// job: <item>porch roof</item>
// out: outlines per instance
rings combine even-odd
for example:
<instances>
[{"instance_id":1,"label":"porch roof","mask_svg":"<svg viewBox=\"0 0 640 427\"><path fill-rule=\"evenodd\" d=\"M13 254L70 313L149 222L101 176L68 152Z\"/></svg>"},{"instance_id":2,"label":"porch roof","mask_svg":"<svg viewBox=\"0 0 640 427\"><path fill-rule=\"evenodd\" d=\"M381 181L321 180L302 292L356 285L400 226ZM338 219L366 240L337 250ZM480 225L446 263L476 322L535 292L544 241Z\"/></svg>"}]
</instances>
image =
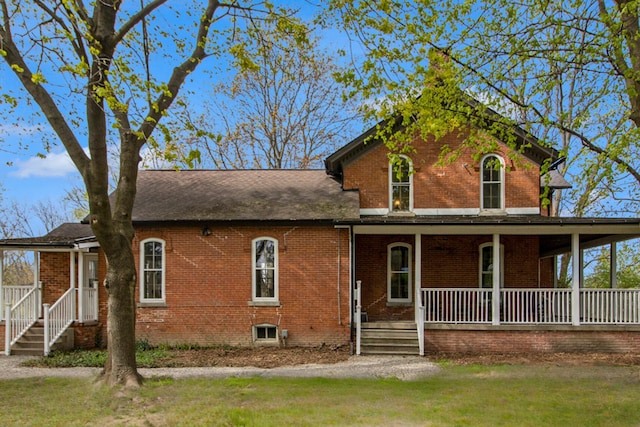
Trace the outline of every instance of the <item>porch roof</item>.
<instances>
[{"instance_id":1,"label":"porch roof","mask_svg":"<svg viewBox=\"0 0 640 427\"><path fill-rule=\"evenodd\" d=\"M571 251L571 234L578 234L581 248L585 249L640 237L640 218L592 218L550 217L534 215L468 216L364 216L356 221L337 221L338 225L351 225L355 234L378 234L383 235L398 234L449 235L540 235L540 251L542 256L551 256Z\"/></svg>"},{"instance_id":2,"label":"porch roof","mask_svg":"<svg viewBox=\"0 0 640 427\"><path fill-rule=\"evenodd\" d=\"M82 244L90 245L97 242L89 224L79 223L65 223L43 236L36 237L9 239L4 239L0 240L0 249L26 249L30 250L39 249L70 249L78 246Z\"/></svg>"}]
</instances>

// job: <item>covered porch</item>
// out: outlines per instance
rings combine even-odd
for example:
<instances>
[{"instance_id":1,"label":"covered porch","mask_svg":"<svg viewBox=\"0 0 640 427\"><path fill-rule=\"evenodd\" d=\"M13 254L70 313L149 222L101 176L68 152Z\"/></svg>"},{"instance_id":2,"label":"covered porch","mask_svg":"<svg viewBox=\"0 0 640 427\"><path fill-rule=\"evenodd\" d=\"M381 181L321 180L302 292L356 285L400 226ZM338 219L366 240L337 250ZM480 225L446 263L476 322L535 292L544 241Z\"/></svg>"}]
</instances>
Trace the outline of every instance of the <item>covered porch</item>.
<instances>
[{"instance_id":1,"label":"covered porch","mask_svg":"<svg viewBox=\"0 0 640 427\"><path fill-rule=\"evenodd\" d=\"M425 331L467 331L482 335L477 331L561 331L565 333L573 331L640 332L640 282L632 288L618 288L616 281L616 243L640 237L640 224L638 219L601 220L573 218L569 219L542 217L471 217L465 218L412 218L410 224L387 218L384 223L371 219L352 225L354 248L354 321L357 334L362 321L406 320L409 315L413 316L421 345L421 355L425 350ZM589 288L584 286L584 250L610 245L610 281L608 288ZM405 304L401 304L404 318L394 318L399 312L390 299L377 292L373 298L367 297L377 286L367 282L386 282L386 290L390 293L399 273L404 276L411 293ZM376 267L361 259L375 256L373 252L392 247L400 242L408 247L408 257L398 269L391 266L392 251L387 250L387 262ZM568 287L556 283L556 255L571 255L570 280ZM381 271L371 273L372 269L385 270L384 277Z\"/></svg>"},{"instance_id":2,"label":"covered porch","mask_svg":"<svg viewBox=\"0 0 640 427\"><path fill-rule=\"evenodd\" d=\"M97 250L98 246L87 227L78 227L70 224L71 227L61 227L44 237L29 239L16 239L0 241L0 305L2 309L0 319L3 330L4 353L9 356L13 349L36 347L33 343L21 344L31 329L41 329L43 337L35 340L40 348L39 354L48 355L52 347L71 326L97 325L99 317L98 255ZM8 267L5 260L10 252L18 252L32 255L32 283L9 283L5 277L5 271Z\"/></svg>"}]
</instances>

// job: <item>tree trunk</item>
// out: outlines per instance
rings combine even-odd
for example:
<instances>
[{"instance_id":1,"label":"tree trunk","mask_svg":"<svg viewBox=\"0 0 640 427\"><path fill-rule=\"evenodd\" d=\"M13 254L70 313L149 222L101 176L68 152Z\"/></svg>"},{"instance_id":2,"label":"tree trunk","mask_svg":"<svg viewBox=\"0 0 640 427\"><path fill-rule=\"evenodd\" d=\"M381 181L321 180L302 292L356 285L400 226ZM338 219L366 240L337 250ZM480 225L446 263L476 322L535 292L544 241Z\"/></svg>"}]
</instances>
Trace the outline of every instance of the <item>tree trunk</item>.
<instances>
[{"instance_id":1,"label":"tree trunk","mask_svg":"<svg viewBox=\"0 0 640 427\"><path fill-rule=\"evenodd\" d=\"M121 235L117 243L105 251L108 264L105 283L108 295L108 318L107 322L108 342L108 353L106 365L100 376L100 380L109 385L123 385L127 387L138 387L142 382L142 377L137 373L135 338L135 302L136 276L135 262L132 250L131 241Z\"/></svg>"}]
</instances>

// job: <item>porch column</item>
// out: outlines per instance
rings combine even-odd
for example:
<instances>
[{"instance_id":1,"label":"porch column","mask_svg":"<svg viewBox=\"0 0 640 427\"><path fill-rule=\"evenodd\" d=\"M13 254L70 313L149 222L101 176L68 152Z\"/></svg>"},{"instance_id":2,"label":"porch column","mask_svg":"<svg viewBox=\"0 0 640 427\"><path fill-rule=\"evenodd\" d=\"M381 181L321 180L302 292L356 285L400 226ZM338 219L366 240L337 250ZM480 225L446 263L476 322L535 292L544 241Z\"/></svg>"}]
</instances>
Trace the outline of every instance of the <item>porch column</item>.
<instances>
[{"instance_id":1,"label":"porch column","mask_svg":"<svg viewBox=\"0 0 640 427\"><path fill-rule=\"evenodd\" d=\"M610 244L610 289L617 289L617 245L615 241Z\"/></svg>"},{"instance_id":2,"label":"porch column","mask_svg":"<svg viewBox=\"0 0 640 427\"><path fill-rule=\"evenodd\" d=\"M493 234L493 252L492 289L492 325L500 325L500 281L502 274L502 267L500 261L500 234Z\"/></svg>"},{"instance_id":3,"label":"porch column","mask_svg":"<svg viewBox=\"0 0 640 427\"><path fill-rule=\"evenodd\" d=\"M37 307L36 309L38 318L42 317L43 313L43 309L42 305L43 301L43 289L42 284L40 280L40 261L39 252L34 250L33 252L34 258L34 265L33 270L34 282L33 286L37 289L36 296L37 294Z\"/></svg>"},{"instance_id":4,"label":"porch column","mask_svg":"<svg viewBox=\"0 0 640 427\"><path fill-rule=\"evenodd\" d=\"M2 312L4 305L4 292L3 288L4 284L3 278L4 270L4 251L0 249L0 312ZM1 321L2 317L0 314L0 319Z\"/></svg>"},{"instance_id":5,"label":"porch column","mask_svg":"<svg viewBox=\"0 0 640 427\"><path fill-rule=\"evenodd\" d=\"M414 315L416 323L420 322L419 321L419 317L422 312L419 308L422 306L421 293L421 262L422 258L421 243L421 234L417 233L415 236L415 257L414 288Z\"/></svg>"},{"instance_id":6,"label":"porch column","mask_svg":"<svg viewBox=\"0 0 640 427\"><path fill-rule=\"evenodd\" d=\"M581 270L581 256L579 234L576 233L571 235L572 265L572 286L571 309L572 325L580 325L580 292Z\"/></svg>"},{"instance_id":7,"label":"porch column","mask_svg":"<svg viewBox=\"0 0 640 427\"><path fill-rule=\"evenodd\" d=\"M83 322L84 316L84 288L85 280L84 273L85 269L84 254L83 252L78 252L78 264L77 268L78 282L77 286L78 290L77 293L77 299L74 298L74 301L77 301L77 306L78 308L77 313L78 317L76 321Z\"/></svg>"}]
</instances>

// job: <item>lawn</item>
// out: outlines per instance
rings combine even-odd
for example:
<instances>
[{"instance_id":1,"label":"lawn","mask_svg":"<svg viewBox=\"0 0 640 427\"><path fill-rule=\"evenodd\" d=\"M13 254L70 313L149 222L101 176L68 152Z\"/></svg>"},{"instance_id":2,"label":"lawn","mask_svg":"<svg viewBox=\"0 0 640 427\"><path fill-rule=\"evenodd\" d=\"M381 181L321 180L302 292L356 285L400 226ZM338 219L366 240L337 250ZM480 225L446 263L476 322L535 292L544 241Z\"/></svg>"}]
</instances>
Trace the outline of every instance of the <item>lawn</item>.
<instances>
[{"instance_id":1,"label":"lawn","mask_svg":"<svg viewBox=\"0 0 640 427\"><path fill-rule=\"evenodd\" d=\"M557 426L640 426L640 371L638 367L593 367L513 366L495 365L490 366L445 366L441 373L422 381L404 382L398 380L231 378L223 380L151 378L138 390L109 389L88 379L50 378L0 381L0 426L90 426L315 426L319 425L388 426Z\"/></svg>"}]
</instances>

